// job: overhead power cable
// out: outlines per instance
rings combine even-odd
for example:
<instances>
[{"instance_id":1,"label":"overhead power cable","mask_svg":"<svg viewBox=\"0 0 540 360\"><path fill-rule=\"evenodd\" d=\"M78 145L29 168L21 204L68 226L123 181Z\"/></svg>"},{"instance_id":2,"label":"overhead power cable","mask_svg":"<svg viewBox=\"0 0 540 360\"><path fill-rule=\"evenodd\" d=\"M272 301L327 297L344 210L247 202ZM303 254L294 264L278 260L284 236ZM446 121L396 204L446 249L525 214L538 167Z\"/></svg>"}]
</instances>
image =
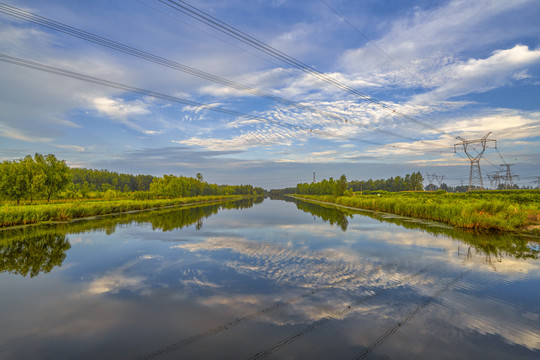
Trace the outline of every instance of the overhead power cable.
<instances>
[{"instance_id":1,"label":"overhead power cable","mask_svg":"<svg viewBox=\"0 0 540 360\"><path fill-rule=\"evenodd\" d=\"M452 135L443 130L437 128L400 111L389 105L371 96L349 86L337 80L332 77L322 73L306 64L257 39L234 27L185 2L181 0L158 0L162 3L182 13L238 40L267 54L320 80L344 91L361 99L377 105L395 115L400 116L410 121L441 134Z\"/></svg>"},{"instance_id":2,"label":"overhead power cable","mask_svg":"<svg viewBox=\"0 0 540 360\"><path fill-rule=\"evenodd\" d=\"M325 0L320 0L323 4L341 19L371 44L380 52L383 54L402 69L410 75L417 80L417 85L421 85L421 80L414 73L410 72L407 68L402 65L393 57L385 51L366 35L361 31L344 16L334 8L328 4Z\"/></svg>"},{"instance_id":3,"label":"overhead power cable","mask_svg":"<svg viewBox=\"0 0 540 360\"><path fill-rule=\"evenodd\" d=\"M277 120L264 118L243 113L213 105L200 103L178 97L127 85L63 69L40 63L0 53L0 61L65 77L105 86L129 92L161 99L167 101L201 108L228 115L250 119L263 123L267 123L290 128L311 133L315 133L326 136L364 143L372 145L383 146L397 149L418 150L410 148L387 144L378 143L374 141L351 137L335 134L328 131L310 128L306 126L302 126L283 122Z\"/></svg>"},{"instance_id":4,"label":"overhead power cable","mask_svg":"<svg viewBox=\"0 0 540 360\"><path fill-rule=\"evenodd\" d=\"M403 135L380 129L376 127L358 123L343 116L307 105L254 88L224 78L162 57L115 41L68 25L27 11L4 3L0 3L0 12L65 34L139 58L160 65L197 77L232 88L252 95L260 97L289 106L323 115L332 119L347 122L358 125L364 128L372 130L396 137L414 141L418 140Z\"/></svg>"}]
</instances>

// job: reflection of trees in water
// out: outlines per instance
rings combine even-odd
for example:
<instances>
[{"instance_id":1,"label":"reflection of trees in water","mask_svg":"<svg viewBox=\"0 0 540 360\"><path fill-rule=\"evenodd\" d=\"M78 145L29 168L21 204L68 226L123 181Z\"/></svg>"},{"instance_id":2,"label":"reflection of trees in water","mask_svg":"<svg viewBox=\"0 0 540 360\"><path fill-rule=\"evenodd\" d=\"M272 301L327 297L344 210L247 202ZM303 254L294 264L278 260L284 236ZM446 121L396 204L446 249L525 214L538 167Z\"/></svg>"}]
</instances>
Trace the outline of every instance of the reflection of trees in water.
<instances>
[{"instance_id":1,"label":"reflection of trees in water","mask_svg":"<svg viewBox=\"0 0 540 360\"><path fill-rule=\"evenodd\" d=\"M10 240L0 242L0 272L8 272L25 276L35 277L41 272L46 273L50 272L55 266L60 266L66 257L66 253L71 247L66 235L61 233L53 233L33 228L25 229L23 237L21 233Z\"/></svg>"},{"instance_id":2,"label":"reflection of trees in water","mask_svg":"<svg viewBox=\"0 0 540 360\"><path fill-rule=\"evenodd\" d=\"M347 230L348 222L348 218L353 216L341 210L334 207L328 207L302 201L294 201L298 209L303 211L314 215L319 217L326 222L328 222L333 225L336 224L340 226L343 232Z\"/></svg>"},{"instance_id":3,"label":"reflection of trees in water","mask_svg":"<svg viewBox=\"0 0 540 360\"><path fill-rule=\"evenodd\" d=\"M197 231L203 227L203 219L215 214L221 209L242 209L251 207L262 202L265 198L259 197L207 205L203 205L131 213L127 213L88 220L82 220L66 223L42 225L0 230L0 272L8 272L25 276L35 277L41 272L45 273L49 272L56 266L60 266L66 257L66 253L71 247L66 235L86 232L101 231L112 234L119 225L125 225L133 223L151 223L153 229L168 231L195 224Z\"/></svg>"},{"instance_id":4,"label":"reflection of trees in water","mask_svg":"<svg viewBox=\"0 0 540 360\"><path fill-rule=\"evenodd\" d=\"M203 227L203 219L207 218L217 213L222 209L242 209L249 208L264 201L263 197L257 198L248 198L240 200L208 205L203 205L169 209L132 214L124 220L116 219L107 219L110 220L116 220L114 227L117 225L119 220L125 223L137 222L138 223L151 223L153 230L158 230L169 231L182 228L196 223L196 229L199 230Z\"/></svg>"},{"instance_id":5,"label":"reflection of trees in water","mask_svg":"<svg viewBox=\"0 0 540 360\"><path fill-rule=\"evenodd\" d=\"M344 231L346 231L348 222L347 217L352 217L352 214L360 214L377 220L381 222L393 223L409 229L424 231L435 236L445 236L459 240L471 246L477 251L484 254L489 257L500 258L504 256L509 256L515 258L525 258L538 259L540 256L540 250L539 246L531 246L531 239L511 233L501 232L483 232L465 229L460 229L447 226L439 226L434 223L431 224L426 222L400 216L386 215L377 212L365 211L360 209L356 210L329 205L317 204L297 199L286 198L286 201L295 202L298 208L304 211L320 217L325 221L330 221L330 223L338 223ZM342 226L343 222L337 222L340 218L347 222ZM341 215L335 213L341 211ZM328 209L332 211L323 210L321 209Z\"/></svg>"}]
</instances>

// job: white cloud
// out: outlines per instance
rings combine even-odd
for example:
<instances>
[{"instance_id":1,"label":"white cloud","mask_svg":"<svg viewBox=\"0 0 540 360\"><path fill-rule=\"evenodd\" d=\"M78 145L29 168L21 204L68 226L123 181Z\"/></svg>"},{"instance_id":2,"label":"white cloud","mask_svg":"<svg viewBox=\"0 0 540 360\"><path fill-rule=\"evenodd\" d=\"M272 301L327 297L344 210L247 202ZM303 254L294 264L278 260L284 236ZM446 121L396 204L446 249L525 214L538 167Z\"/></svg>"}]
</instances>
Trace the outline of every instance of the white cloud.
<instances>
[{"instance_id":1,"label":"white cloud","mask_svg":"<svg viewBox=\"0 0 540 360\"><path fill-rule=\"evenodd\" d=\"M98 97L90 100L93 106L98 112L100 114L117 121L126 126L143 134L150 135L156 135L164 133L165 129L155 130L150 130L136 123L138 122L143 122L148 126L148 121L145 115L151 114L150 105L140 100L136 100L128 102L118 98L113 99L102 97Z\"/></svg>"},{"instance_id":2,"label":"white cloud","mask_svg":"<svg viewBox=\"0 0 540 360\"><path fill-rule=\"evenodd\" d=\"M175 140L173 142L190 146L195 146L202 147L209 150L215 151L244 150L254 147L262 146L281 145L289 145L299 136L300 132L276 127L246 132L228 139L208 138L193 137L186 140Z\"/></svg>"},{"instance_id":3,"label":"white cloud","mask_svg":"<svg viewBox=\"0 0 540 360\"><path fill-rule=\"evenodd\" d=\"M92 100L94 106L99 112L112 118L117 119L124 120L131 116L145 115L149 113L148 106L141 101L135 101L128 103L121 99L111 99L99 97Z\"/></svg>"},{"instance_id":4,"label":"white cloud","mask_svg":"<svg viewBox=\"0 0 540 360\"><path fill-rule=\"evenodd\" d=\"M516 76L516 72L521 73L518 77L524 78L523 68L531 64L540 63L540 49L534 50L529 50L527 46L521 45L517 45L510 49L495 51L490 57L483 59L470 59L467 61L450 65L441 69L433 75L432 80L438 85L434 90L424 94L416 96L413 101L419 103L430 102L436 100L445 100L454 97L471 93L485 92L501 86L507 85Z\"/></svg>"},{"instance_id":5,"label":"white cloud","mask_svg":"<svg viewBox=\"0 0 540 360\"><path fill-rule=\"evenodd\" d=\"M462 137L471 138L482 137L489 131L493 132L491 137L503 140L510 139L514 140L532 138L540 135L540 112L531 112L507 109L494 109L492 110L484 110L478 113L473 113L466 117L459 117L447 122L442 128L447 131L452 132L458 132Z\"/></svg>"},{"instance_id":6,"label":"white cloud","mask_svg":"<svg viewBox=\"0 0 540 360\"><path fill-rule=\"evenodd\" d=\"M503 40L509 40L522 33L529 30L526 23L513 22L504 28L500 23L505 21L513 11L520 11L535 2L531 0L519 0L515 1L495 0L463 1L456 0L427 10L416 8L410 12L405 11L401 17L393 20L384 28L389 30L379 38L374 38L375 43L393 58L388 58L370 44L360 48L346 51L340 61L344 68L365 78L386 83L399 83L409 87L418 83L430 86L431 74L456 62L464 51L476 50L480 46L489 46Z\"/></svg>"}]
</instances>

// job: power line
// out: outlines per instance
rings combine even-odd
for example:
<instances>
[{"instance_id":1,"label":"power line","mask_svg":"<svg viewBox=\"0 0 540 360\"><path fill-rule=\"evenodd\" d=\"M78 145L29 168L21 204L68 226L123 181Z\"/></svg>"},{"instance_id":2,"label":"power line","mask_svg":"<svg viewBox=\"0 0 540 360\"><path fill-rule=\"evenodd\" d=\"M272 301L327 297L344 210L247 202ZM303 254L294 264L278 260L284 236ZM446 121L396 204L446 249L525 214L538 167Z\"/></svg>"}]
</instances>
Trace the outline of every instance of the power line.
<instances>
[{"instance_id":1,"label":"power line","mask_svg":"<svg viewBox=\"0 0 540 360\"><path fill-rule=\"evenodd\" d=\"M240 41L290 65L329 84L334 86L364 100L377 105L395 115L400 116L410 121L442 134L451 135L445 131L432 126L400 111L399 111L379 100L351 87L325 74L324 74L300 61L261 41L197 8L181 0L158 0L163 4L168 6L175 10L180 12Z\"/></svg>"},{"instance_id":2,"label":"power line","mask_svg":"<svg viewBox=\"0 0 540 360\"><path fill-rule=\"evenodd\" d=\"M320 0L324 5L334 13L343 21L347 24L358 33L378 50L401 68L410 75L417 80L420 85L421 81L417 76L402 65L393 57L385 51L380 47L366 35L361 31L353 24L349 21L339 12L334 8L329 5L325 0Z\"/></svg>"},{"instance_id":3,"label":"power line","mask_svg":"<svg viewBox=\"0 0 540 360\"><path fill-rule=\"evenodd\" d=\"M139 0L135 0L140 4L153 10L161 14L187 26L191 27L205 34L226 44L236 48L251 55L271 64L276 66L280 66L275 62L271 61L267 58L265 58L252 52L250 52L246 49L242 47L227 41L222 38L218 37L203 29L183 20L164 11L148 4L143 1Z\"/></svg>"},{"instance_id":4,"label":"power line","mask_svg":"<svg viewBox=\"0 0 540 360\"><path fill-rule=\"evenodd\" d=\"M208 104L204 104L178 97L115 82L75 72L28 60L7 55L0 53L0 61L28 68L61 76L87 82L109 87L125 91L161 99L167 101L191 106L237 117L241 117L275 125L292 128L296 130L304 131L310 133L315 133L329 137L337 138L374 145L388 147L396 149L417 150L416 149L387 144L378 143L373 141L336 134L328 131L310 128L305 126L296 125L282 122L277 120L264 118L243 113Z\"/></svg>"},{"instance_id":5,"label":"power line","mask_svg":"<svg viewBox=\"0 0 540 360\"><path fill-rule=\"evenodd\" d=\"M139 58L160 65L179 71L253 95L257 96L289 106L319 114L338 120L395 137L413 141L418 140L403 135L380 129L376 127L358 123L340 115L307 105L254 88L224 78L162 57L115 41L71 26L45 17L40 16L19 8L6 4L0 2L0 12L65 34Z\"/></svg>"}]
</instances>

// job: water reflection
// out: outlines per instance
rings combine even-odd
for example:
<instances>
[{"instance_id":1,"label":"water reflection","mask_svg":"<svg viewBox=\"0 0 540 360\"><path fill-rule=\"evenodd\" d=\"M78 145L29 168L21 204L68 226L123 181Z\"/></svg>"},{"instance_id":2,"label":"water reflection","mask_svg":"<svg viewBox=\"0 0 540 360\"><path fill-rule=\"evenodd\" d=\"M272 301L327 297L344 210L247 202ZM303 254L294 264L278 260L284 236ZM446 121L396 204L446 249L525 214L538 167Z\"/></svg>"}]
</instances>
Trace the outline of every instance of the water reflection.
<instances>
[{"instance_id":1,"label":"water reflection","mask_svg":"<svg viewBox=\"0 0 540 360\"><path fill-rule=\"evenodd\" d=\"M349 223L349 218L352 218L352 214L344 211L341 211L335 208L331 207L322 206L308 202L297 200L299 201L295 201L297 208L305 212L310 213L333 225L337 225L343 230L341 231L346 231Z\"/></svg>"},{"instance_id":2,"label":"water reflection","mask_svg":"<svg viewBox=\"0 0 540 360\"><path fill-rule=\"evenodd\" d=\"M540 248L537 242L532 242L530 237L521 236L516 234L500 232L482 232L466 229L456 228L442 224L390 214L359 210L355 210L348 208L310 202L290 198L286 201L293 201L300 210L310 213L320 218L326 222L339 225L343 231L347 231L348 219L357 213L377 220L383 222L395 224L403 227L407 229L418 230L437 236L443 236L462 241L464 243L471 246L478 253L484 254L489 261L495 261L500 260L503 256L521 259L538 259L540 255ZM467 250L469 258L472 256L470 250Z\"/></svg>"},{"instance_id":3,"label":"water reflection","mask_svg":"<svg viewBox=\"0 0 540 360\"><path fill-rule=\"evenodd\" d=\"M265 201L262 205L245 211L221 211L213 217L214 206L204 209L173 209L98 219L91 226L85 222L66 224L72 245L61 271L53 271L31 283L20 276L1 274L0 316L0 358L19 359L45 357L59 359L111 358L208 359L307 358L313 359L396 358L454 359L532 358L540 353L540 263L537 259L538 248L520 249L513 258L506 254L509 250L499 248L488 253L508 256L501 262L526 272L496 271L475 259L473 243L453 240L443 227L407 222L413 219L358 216L357 212L298 202ZM205 225L197 230L197 222L202 219ZM402 220L408 228L393 225Z\"/></svg>"},{"instance_id":4,"label":"water reflection","mask_svg":"<svg viewBox=\"0 0 540 360\"><path fill-rule=\"evenodd\" d=\"M61 266L66 256L66 251L72 248L65 234L56 232L55 230L47 231L34 227L30 227L14 231L7 231L11 234L1 234L6 236L0 244L0 272L7 272L24 276L34 277L41 273L48 273L56 266Z\"/></svg>"},{"instance_id":5,"label":"water reflection","mask_svg":"<svg viewBox=\"0 0 540 360\"><path fill-rule=\"evenodd\" d=\"M34 277L41 273L49 273L54 267L61 266L66 256L66 252L72 247L66 235L90 232L104 232L109 235L114 233L118 226L122 225L150 223L153 230L171 231L195 224L198 231L203 227L203 220L215 214L222 209L246 209L263 202L264 197L258 197L207 205L202 205L132 213L126 213L89 220L81 220L51 225L20 227L0 230L0 272L7 272L24 276Z\"/></svg>"}]
</instances>

